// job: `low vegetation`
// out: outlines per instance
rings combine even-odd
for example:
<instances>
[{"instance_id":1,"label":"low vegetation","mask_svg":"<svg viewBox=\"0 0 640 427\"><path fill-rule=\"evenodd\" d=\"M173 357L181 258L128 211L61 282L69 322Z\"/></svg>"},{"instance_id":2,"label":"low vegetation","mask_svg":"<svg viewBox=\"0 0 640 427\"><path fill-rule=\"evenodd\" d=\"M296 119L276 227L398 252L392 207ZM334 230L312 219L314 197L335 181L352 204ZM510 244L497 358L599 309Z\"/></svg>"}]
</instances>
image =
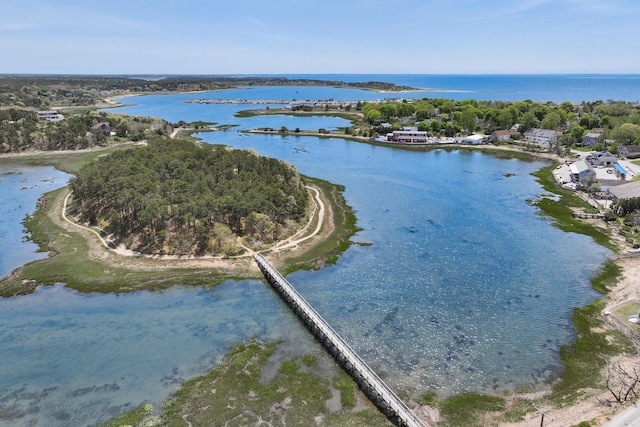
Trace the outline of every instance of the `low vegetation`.
<instances>
[{"instance_id":1,"label":"low vegetation","mask_svg":"<svg viewBox=\"0 0 640 427\"><path fill-rule=\"evenodd\" d=\"M192 425L202 426L288 425L311 426L393 426L372 404L355 409L356 395L360 395L359 400L364 401L354 382L342 372L337 372L331 381L315 374L315 358L309 355L282 361L272 378L266 379L263 371L277 347L278 342L264 343L253 340L245 344L233 345L224 361L208 374L188 381L153 415L145 405L102 425L102 427L147 426L186 427ZM327 403L334 393L340 393L339 405Z\"/></svg>"},{"instance_id":2,"label":"low vegetation","mask_svg":"<svg viewBox=\"0 0 640 427\"><path fill-rule=\"evenodd\" d=\"M575 193L575 192L561 188L553 177L552 171L556 165L552 165L537 171L534 175L545 190L553 195L550 197L541 197L532 202L540 209L543 214L553 219L553 225L567 232L573 232L590 236L599 244L612 250L617 252L617 248L611 240L610 230L604 227L598 227L588 223L573 216L572 208L577 208L586 212L598 212Z\"/></svg>"},{"instance_id":3,"label":"low vegetation","mask_svg":"<svg viewBox=\"0 0 640 427\"><path fill-rule=\"evenodd\" d=\"M441 415L444 419L444 424L449 427L459 427L480 426L485 425L481 420L483 415L488 412L504 410L506 405L504 398L473 393L466 393L461 395L452 397L446 400L439 405Z\"/></svg>"}]
</instances>

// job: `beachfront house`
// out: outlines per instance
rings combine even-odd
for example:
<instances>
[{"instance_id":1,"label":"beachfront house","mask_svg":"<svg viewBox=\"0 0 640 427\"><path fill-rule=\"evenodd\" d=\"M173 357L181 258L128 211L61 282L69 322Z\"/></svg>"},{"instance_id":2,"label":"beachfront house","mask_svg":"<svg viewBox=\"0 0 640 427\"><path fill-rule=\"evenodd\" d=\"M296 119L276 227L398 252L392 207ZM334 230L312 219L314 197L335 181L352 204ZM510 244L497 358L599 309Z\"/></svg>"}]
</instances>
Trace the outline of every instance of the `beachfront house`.
<instances>
[{"instance_id":1,"label":"beachfront house","mask_svg":"<svg viewBox=\"0 0 640 427\"><path fill-rule=\"evenodd\" d=\"M511 140L511 131L507 130L495 130L491 135L492 141L497 142L505 142Z\"/></svg>"},{"instance_id":2,"label":"beachfront house","mask_svg":"<svg viewBox=\"0 0 640 427\"><path fill-rule=\"evenodd\" d=\"M477 134L474 134L466 136L457 139L459 143L475 145L490 143L490 136Z\"/></svg>"},{"instance_id":3,"label":"beachfront house","mask_svg":"<svg viewBox=\"0 0 640 427\"><path fill-rule=\"evenodd\" d=\"M537 144L540 149L545 150L549 150L551 146L557 139L557 132L553 130L544 129L536 128L529 128L524 134L525 141L531 144Z\"/></svg>"},{"instance_id":4,"label":"beachfront house","mask_svg":"<svg viewBox=\"0 0 640 427\"><path fill-rule=\"evenodd\" d=\"M402 130L398 130L388 133L386 139L390 142L397 142L413 144L422 143L427 143L427 131L419 131L417 127L403 127Z\"/></svg>"},{"instance_id":5,"label":"beachfront house","mask_svg":"<svg viewBox=\"0 0 640 427\"><path fill-rule=\"evenodd\" d=\"M571 164L570 167L571 180L575 183L582 183L586 179L593 179L596 175L594 170L583 160L581 160Z\"/></svg>"}]
</instances>

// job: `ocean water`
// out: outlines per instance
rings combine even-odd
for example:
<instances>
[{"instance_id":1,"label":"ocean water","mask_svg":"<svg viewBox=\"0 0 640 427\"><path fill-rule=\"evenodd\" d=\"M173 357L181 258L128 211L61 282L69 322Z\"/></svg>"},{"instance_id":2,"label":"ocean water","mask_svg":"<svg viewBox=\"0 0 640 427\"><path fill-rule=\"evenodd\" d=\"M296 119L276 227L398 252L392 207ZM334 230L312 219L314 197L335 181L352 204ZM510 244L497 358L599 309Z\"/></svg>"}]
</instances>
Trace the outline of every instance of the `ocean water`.
<instances>
[{"instance_id":1,"label":"ocean water","mask_svg":"<svg viewBox=\"0 0 640 427\"><path fill-rule=\"evenodd\" d=\"M352 239L369 245L352 245L336 264L317 271L298 271L287 278L396 391L418 396L431 390L443 395L469 391L499 390L548 382L560 371L559 348L574 338L570 311L598 297L588 282L611 253L585 236L560 231L530 203L545 192L530 174L549 164L545 161L507 160L464 150L405 151L334 139L272 135L243 135L233 130L199 135L207 142L255 151L290 162L304 174L344 185L346 201L354 208L361 231ZM11 426L47 426L90 425L146 401L161 403L185 379L205 372L221 361L229 344L257 336L265 340L284 338L284 354L323 353L275 294L262 281L230 281L213 289L176 287L157 293L80 295L61 286L39 288L35 294L0 300L0 412L14 414L2 423ZM182 101L201 97L273 99L327 99L359 99L380 94L354 90L285 87L257 88L199 94L141 96L124 100L134 105L109 111L162 117L170 121L199 120L238 125L236 130L264 126L308 129L344 126L345 120L325 117L236 118L235 112L247 106L191 104ZM2 212L3 240L0 256L3 261L25 244L20 222L24 214ZM32 211L36 200L13 182L16 174L0 175L0 194ZM50 187L51 169L22 170L23 187L37 185L36 194L66 183L65 174ZM13 264L40 257L31 248ZM5 235L15 243L5 246Z\"/></svg>"},{"instance_id":2,"label":"ocean water","mask_svg":"<svg viewBox=\"0 0 640 427\"><path fill-rule=\"evenodd\" d=\"M335 75L291 75L290 78L304 78L333 80L351 82L383 81L425 90L424 92L418 92L416 98L427 97L436 98L494 100L516 101L528 99L538 102L557 102L606 101L610 100L636 102L640 102L640 74L623 75L615 74L582 74L560 75L520 74L511 75L499 74L463 75L437 75L399 74L381 75L337 74Z\"/></svg>"}]
</instances>

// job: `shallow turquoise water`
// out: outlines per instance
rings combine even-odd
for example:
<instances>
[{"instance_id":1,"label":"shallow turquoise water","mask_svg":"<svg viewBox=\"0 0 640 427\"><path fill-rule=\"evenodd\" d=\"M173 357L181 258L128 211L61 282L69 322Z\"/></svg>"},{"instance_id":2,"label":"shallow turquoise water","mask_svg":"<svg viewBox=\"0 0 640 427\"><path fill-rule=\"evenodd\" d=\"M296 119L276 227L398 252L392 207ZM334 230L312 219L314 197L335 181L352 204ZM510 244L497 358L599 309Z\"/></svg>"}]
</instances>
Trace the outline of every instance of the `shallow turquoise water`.
<instances>
[{"instance_id":1,"label":"shallow turquoise water","mask_svg":"<svg viewBox=\"0 0 640 427\"><path fill-rule=\"evenodd\" d=\"M572 340L571 310L596 298L588 283L610 253L585 236L559 231L529 203L544 192L530 174L549 163L538 161L501 160L484 154L458 150L417 153L338 140L274 135L241 136L236 131L201 134L207 142L249 149L293 163L302 173L346 186L345 197L356 213L361 231L352 239L372 246L352 246L334 265L315 272L299 271L287 278L395 390L418 394L433 391L446 394L469 390L499 389L541 383L554 377L560 367L558 348ZM7 425L52 426L89 425L145 401L162 402L182 380L207 371L222 359L229 344L257 336L263 339L285 338L285 352L318 351L318 347L272 291L259 281L233 281L211 290L177 286L161 293L141 292L123 295L79 295L60 286L40 289L32 295L0 300L0 410L16 415ZM192 95L150 96L126 100L140 105L122 110L132 114L161 116L170 120L201 120L239 124L242 130L265 123L256 118L242 120L232 116L239 106L189 105L180 101ZM296 128L335 127L345 125L343 119L325 118L269 117L269 126ZM15 197L28 213L35 207L35 198L9 184L14 174L0 177L0 195ZM24 213L1 213L7 239L23 240L20 222ZM26 245L28 254L18 258L20 264L37 256L27 242L3 244L0 259L6 260ZM53 170L37 168L19 178L38 183ZM262 88L256 97L274 98L281 93ZM37 193L56 187L48 185L34 188ZM66 183L65 174L55 185Z\"/></svg>"}]
</instances>

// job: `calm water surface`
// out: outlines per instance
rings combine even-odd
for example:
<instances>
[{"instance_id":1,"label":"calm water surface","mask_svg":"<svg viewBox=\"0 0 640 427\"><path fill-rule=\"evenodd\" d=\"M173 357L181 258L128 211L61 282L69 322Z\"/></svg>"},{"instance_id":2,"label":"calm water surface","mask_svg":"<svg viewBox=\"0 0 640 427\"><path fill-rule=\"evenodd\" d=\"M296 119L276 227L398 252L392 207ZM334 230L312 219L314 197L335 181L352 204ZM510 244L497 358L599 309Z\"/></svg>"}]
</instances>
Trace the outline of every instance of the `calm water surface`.
<instances>
[{"instance_id":1,"label":"calm water surface","mask_svg":"<svg viewBox=\"0 0 640 427\"><path fill-rule=\"evenodd\" d=\"M573 307L584 305L596 297L588 283L610 253L585 236L559 231L530 204L544 192L530 174L549 163L506 160L460 150L417 153L332 139L260 135L242 136L234 131L201 134L208 142L252 150L293 163L302 173L346 186L345 197L355 211L362 230L353 239L371 246L354 245L334 265L316 272L299 271L287 277L395 390L418 394L433 390L442 394L537 384L553 378L560 368L558 349L574 338L569 315ZM39 289L32 295L0 300L0 412L15 414L7 425L65 426L88 425L146 401L162 402L182 380L205 372L221 360L229 344L257 336L266 339L284 338L286 354L298 351L318 352L318 347L275 295L261 281L232 281L210 290L177 286L162 293L141 292L123 295L79 295L60 286ZM148 96L126 99L139 105L118 109L129 114L158 116L173 121L207 120L223 124L238 124L240 129L264 126L308 129L345 126L343 119L286 117L241 119L233 117L239 106L184 104L184 99L206 97L249 97L277 99L294 94L300 99L332 98L357 99L359 94L324 88L257 88L220 93ZM15 267L5 261L24 244L20 223L24 214L3 212L2 275ZM30 213L36 200L14 184L16 175L0 175L0 195L18 199ZM47 191L52 170L35 169L22 175L23 187L40 186L35 193ZM36 257L30 245L27 254L14 262L19 264ZM63 185L67 178L63 173L55 186ZM21 242L5 245L5 236Z\"/></svg>"},{"instance_id":2,"label":"calm water surface","mask_svg":"<svg viewBox=\"0 0 640 427\"><path fill-rule=\"evenodd\" d=\"M46 257L46 253L35 253L38 249L37 245L26 240L21 223L27 214L32 214L35 210L38 198L44 193L65 185L70 176L51 167L34 167L22 164L4 161L0 163L0 277L7 275L14 269L33 259Z\"/></svg>"}]
</instances>

